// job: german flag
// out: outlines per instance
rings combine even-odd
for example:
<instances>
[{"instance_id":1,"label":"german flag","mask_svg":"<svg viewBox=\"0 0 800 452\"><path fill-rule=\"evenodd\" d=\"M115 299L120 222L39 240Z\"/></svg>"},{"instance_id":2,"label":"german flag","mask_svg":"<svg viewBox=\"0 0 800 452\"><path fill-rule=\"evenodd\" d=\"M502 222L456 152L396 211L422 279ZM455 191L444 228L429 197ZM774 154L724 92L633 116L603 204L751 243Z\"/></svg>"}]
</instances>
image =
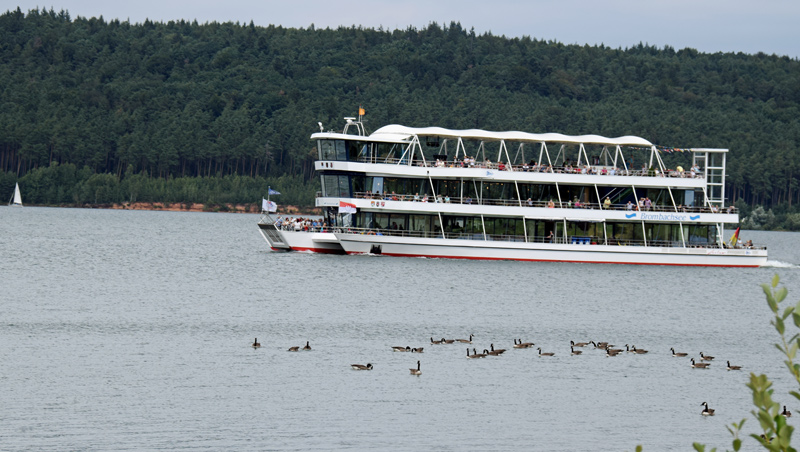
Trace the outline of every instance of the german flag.
<instances>
[{"instance_id":1,"label":"german flag","mask_svg":"<svg viewBox=\"0 0 800 452\"><path fill-rule=\"evenodd\" d=\"M740 228L737 227L737 228L734 233L730 240L730 244L735 247L738 241L738 239Z\"/></svg>"}]
</instances>

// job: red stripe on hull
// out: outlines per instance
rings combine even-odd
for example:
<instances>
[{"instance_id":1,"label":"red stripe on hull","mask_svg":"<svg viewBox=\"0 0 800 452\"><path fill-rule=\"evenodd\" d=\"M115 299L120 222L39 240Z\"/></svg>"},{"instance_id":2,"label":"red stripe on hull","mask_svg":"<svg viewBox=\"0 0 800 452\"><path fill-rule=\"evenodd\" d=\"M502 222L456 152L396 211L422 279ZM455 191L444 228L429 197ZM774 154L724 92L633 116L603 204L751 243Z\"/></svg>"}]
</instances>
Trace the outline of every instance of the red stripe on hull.
<instances>
[{"instance_id":1,"label":"red stripe on hull","mask_svg":"<svg viewBox=\"0 0 800 452\"><path fill-rule=\"evenodd\" d=\"M342 250L322 248L314 248L308 247L310 248L300 247L292 247L291 250L294 251L309 251L317 253L326 254L344 254L346 253Z\"/></svg>"},{"instance_id":2,"label":"red stripe on hull","mask_svg":"<svg viewBox=\"0 0 800 452\"><path fill-rule=\"evenodd\" d=\"M598 261L564 260L532 259L506 258L484 257L454 256L446 256L424 255L393 253L380 253L383 255L397 257L416 257L450 259L487 260L507 260L531 262L554 262L577 263L602 264L640 265L655 265L678 266L707 267L744 268L758 268L758 265L725 265L703 264L658 263L628 262ZM369 254L367 253L349 252L350 255Z\"/></svg>"}]
</instances>

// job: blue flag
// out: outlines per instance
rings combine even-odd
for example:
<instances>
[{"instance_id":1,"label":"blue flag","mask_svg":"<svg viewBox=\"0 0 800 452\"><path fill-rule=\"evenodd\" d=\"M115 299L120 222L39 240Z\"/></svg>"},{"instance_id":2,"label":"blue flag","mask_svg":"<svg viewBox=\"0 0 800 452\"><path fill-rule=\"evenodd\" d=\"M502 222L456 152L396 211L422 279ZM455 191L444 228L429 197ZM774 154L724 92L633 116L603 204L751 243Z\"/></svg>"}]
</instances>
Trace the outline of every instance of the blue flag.
<instances>
[{"instance_id":1,"label":"blue flag","mask_svg":"<svg viewBox=\"0 0 800 452\"><path fill-rule=\"evenodd\" d=\"M277 191L270 188L269 187L268 194L271 195L280 195L281 193Z\"/></svg>"}]
</instances>

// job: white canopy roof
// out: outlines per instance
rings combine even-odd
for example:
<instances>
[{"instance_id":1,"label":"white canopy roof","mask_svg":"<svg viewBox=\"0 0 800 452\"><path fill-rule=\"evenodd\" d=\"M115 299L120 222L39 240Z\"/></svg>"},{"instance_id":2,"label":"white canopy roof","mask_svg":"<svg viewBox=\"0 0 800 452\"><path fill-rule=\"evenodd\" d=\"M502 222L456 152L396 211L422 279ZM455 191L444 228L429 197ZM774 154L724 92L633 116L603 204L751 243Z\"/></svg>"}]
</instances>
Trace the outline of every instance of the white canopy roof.
<instances>
[{"instance_id":1,"label":"white canopy roof","mask_svg":"<svg viewBox=\"0 0 800 452\"><path fill-rule=\"evenodd\" d=\"M634 136L626 136L615 138L609 138L597 135L590 135L572 136L556 133L531 133L515 131L497 132L486 131L478 129L460 130L454 130L437 127L416 128L393 124L382 127L371 134L370 138L378 138L378 136L392 136L396 139L409 139L413 136L436 136L446 138L476 139L486 141L497 141L502 140L516 142L549 142L560 143L614 145L652 147L652 143L642 138Z\"/></svg>"}]
</instances>

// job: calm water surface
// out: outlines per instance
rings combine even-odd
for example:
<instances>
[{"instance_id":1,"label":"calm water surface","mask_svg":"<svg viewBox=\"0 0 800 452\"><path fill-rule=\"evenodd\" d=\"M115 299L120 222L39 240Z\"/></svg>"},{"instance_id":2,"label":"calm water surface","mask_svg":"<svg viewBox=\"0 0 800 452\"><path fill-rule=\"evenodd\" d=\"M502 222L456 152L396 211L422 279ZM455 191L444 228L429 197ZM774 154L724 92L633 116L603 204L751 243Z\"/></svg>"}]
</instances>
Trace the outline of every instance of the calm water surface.
<instances>
[{"instance_id":1,"label":"calm water surface","mask_svg":"<svg viewBox=\"0 0 800 452\"><path fill-rule=\"evenodd\" d=\"M729 269L472 261L271 253L256 228L257 215L1 207L0 212L0 389L0 449L5 450L520 450L633 450L637 443L649 450L690 450L694 440L719 448L731 447L726 425L751 415L746 372L725 372L725 360L775 379L775 397L800 413L787 391L794 389L772 344L776 338L760 285L778 273L794 301L800 298L800 233L742 232L742 238L770 246L770 266L757 269ZM633 344L651 353L610 358L588 346L580 357L569 355L569 340ZM472 332L476 348L510 348L502 357L467 360L465 344L430 345L430 337L465 338ZM670 346L698 358L701 351L717 357L709 370L690 369L688 358L672 358ZM514 337L533 342L555 357L538 357L536 349L512 350ZM395 345L425 346L424 354L391 352ZM699 416L703 400L718 412L712 419ZM285 349L311 341L312 352L289 353ZM372 372L351 371L350 363L374 364ZM423 373L419 378L408 374L419 358ZM247 346L256 336L264 347L258 349ZM751 419L745 429L753 433L758 423Z\"/></svg>"}]
</instances>

